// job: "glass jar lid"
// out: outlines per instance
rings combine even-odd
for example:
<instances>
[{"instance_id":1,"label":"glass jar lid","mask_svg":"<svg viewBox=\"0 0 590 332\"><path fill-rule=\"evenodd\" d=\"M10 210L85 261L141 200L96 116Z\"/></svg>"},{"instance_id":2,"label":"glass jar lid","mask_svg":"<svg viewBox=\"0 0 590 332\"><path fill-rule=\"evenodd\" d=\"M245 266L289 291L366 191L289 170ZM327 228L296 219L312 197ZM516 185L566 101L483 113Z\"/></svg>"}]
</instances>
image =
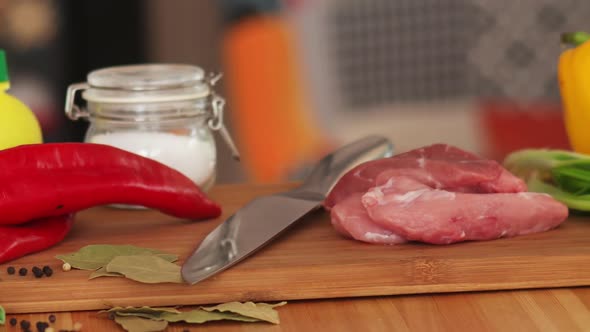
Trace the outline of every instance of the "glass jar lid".
<instances>
[{"instance_id":1,"label":"glass jar lid","mask_svg":"<svg viewBox=\"0 0 590 332\"><path fill-rule=\"evenodd\" d=\"M210 94L210 86L206 80L204 71L199 67L190 65L172 64L142 64L140 65L118 66L101 69L90 72L87 77L88 88L83 92L82 97L88 101L108 103L127 103L150 102L181 101L206 97Z\"/></svg>"}]
</instances>

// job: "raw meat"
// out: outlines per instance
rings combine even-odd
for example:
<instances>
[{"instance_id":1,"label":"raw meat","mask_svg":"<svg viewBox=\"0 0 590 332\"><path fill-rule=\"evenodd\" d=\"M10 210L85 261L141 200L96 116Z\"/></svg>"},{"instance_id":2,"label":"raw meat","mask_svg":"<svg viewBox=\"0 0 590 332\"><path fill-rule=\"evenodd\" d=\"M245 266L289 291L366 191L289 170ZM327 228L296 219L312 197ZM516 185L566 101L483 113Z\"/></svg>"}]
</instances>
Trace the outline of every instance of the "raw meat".
<instances>
[{"instance_id":1,"label":"raw meat","mask_svg":"<svg viewBox=\"0 0 590 332\"><path fill-rule=\"evenodd\" d=\"M361 201L362 193L354 193L345 199L331 210L331 218L332 224L336 230L346 237L351 237L357 239L361 239L365 242L384 244L397 244L407 242L404 238L387 229L380 226L372 221Z\"/></svg>"},{"instance_id":2,"label":"raw meat","mask_svg":"<svg viewBox=\"0 0 590 332\"><path fill-rule=\"evenodd\" d=\"M422 157L430 159L455 160L477 160L481 158L472 153L453 146L446 144L440 144L434 144L429 146L416 149L400 154L394 157L409 157L418 158Z\"/></svg>"},{"instance_id":3,"label":"raw meat","mask_svg":"<svg viewBox=\"0 0 590 332\"><path fill-rule=\"evenodd\" d=\"M520 179L510 173L495 161L479 159L472 154L447 145L436 144L431 146L411 151L392 157L364 163L347 172L338 182L325 200L324 205L329 210L336 204L353 193L365 192L376 184L376 179L384 172L408 176L435 188L455 191L488 193L499 192L517 192L526 191L526 184ZM448 156L443 155L447 150Z\"/></svg>"},{"instance_id":4,"label":"raw meat","mask_svg":"<svg viewBox=\"0 0 590 332\"><path fill-rule=\"evenodd\" d=\"M482 194L472 193L458 193L432 188L408 177L391 177L385 184L373 188L363 195L361 200L371 220L377 225L394 232L408 240L439 244L445 244L469 240L486 240L546 231L556 227L564 221L568 214L567 207L545 194L527 192Z\"/></svg>"},{"instance_id":5,"label":"raw meat","mask_svg":"<svg viewBox=\"0 0 590 332\"><path fill-rule=\"evenodd\" d=\"M453 146L445 144L435 144L430 146L406 152L400 156L405 156L418 158L435 159L450 161L454 161L458 163L464 163L475 160L483 160L476 155ZM499 177L491 181L485 181L480 184L479 189L482 193L509 192L520 192L528 190L524 181L512 174L500 165L494 161L488 160L484 160L487 162L494 163L500 170Z\"/></svg>"},{"instance_id":6,"label":"raw meat","mask_svg":"<svg viewBox=\"0 0 590 332\"><path fill-rule=\"evenodd\" d=\"M325 209L330 210L332 223L336 230L345 236L369 243L396 244L409 240L440 244L471 240L484 240L544 231L556 227L566 219L568 211L565 206L546 195L527 193L525 182L510 173L495 161L481 159L471 153L449 145L437 144L410 151L393 157L365 163L356 167L341 178L324 202Z\"/></svg>"}]
</instances>

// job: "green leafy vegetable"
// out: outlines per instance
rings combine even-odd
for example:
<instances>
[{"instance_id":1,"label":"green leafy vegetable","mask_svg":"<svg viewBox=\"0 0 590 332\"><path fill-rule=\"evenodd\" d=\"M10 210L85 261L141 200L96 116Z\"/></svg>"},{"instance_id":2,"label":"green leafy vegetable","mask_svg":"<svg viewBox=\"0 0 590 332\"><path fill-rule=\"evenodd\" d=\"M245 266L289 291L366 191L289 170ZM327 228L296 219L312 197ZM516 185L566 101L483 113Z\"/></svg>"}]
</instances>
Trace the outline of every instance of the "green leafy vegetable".
<instances>
[{"instance_id":1,"label":"green leafy vegetable","mask_svg":"<svg viewBox=\"0 0 590 332\"><path fill-rule=\"evenodd\" d=\"M504 166L513 173L526 181L530 191L546 193L573 209L584 211L590 211L590 156L578 153L562 150L536 149L524 149L510 154L504 161Z\"/></svg>"},{"instance_id":2,"label":"green leafy vegetable","mask_svg":"<svg viewBox=\"0 0 590 332\"><path fill-rule=\"evenodd\" d=\"M0 325L4 325L6 317L5 311L3 307L1 305L0 308Z\"/></svg>"},{"instance_id":3,"label":"green leafy vegetable","mask_svg":"<svg viewBox=\"0 0 590 332\"><path fill-rule=\"evenodd\" d=\"M89 245L82 248L77 252L64 255L59 255L55 257L66 263L68 263L74 268L85 270L96 270L107 265L112 259L118 256L145 255L156 255L170 262L174 262L179 258L175 255L171 255L155 249L143 248L130 245Z\"/></svg>"},{"instance_id":4,"label":"green leafy vegetable","mask_svg":"<svg viewBox=\"0 0 590 332\"><path fill-rule=\"evenodd\" d=\"M590 211L590 194L582 195L577 195L569 193L555 186L541 181L537 179L530 179L528 182L528 187L530 191L546 193L550 195L557 200L565 204L570 208L581 211Z\"/></svg>"},{"instance_id":5,"label":"green leafy vegetable","mask_svg":"<svg viewBox=\"0 0 590 332\"><path fill-rule=\"evenodd\" d=\"M122 328L129 332L157 332L162 331L166 329L168 325L168 321L163 321L153 320L135 316L122 316L116 315L115 320Z\"/></svg>"},{"instance_id":6,"label":"green leafy vegetable","mask_svg":"<svg viewBox=\"0 0 590 332\"><path fill-rule=\"evenodd\" d=\"M108 273L119 273L130 279L145 283L182 283L184 282L181 276L181 267L158 256L138 255L133 256L118 256L114 258L107 264L106 269Z\"/></svg>"}]
</instances>

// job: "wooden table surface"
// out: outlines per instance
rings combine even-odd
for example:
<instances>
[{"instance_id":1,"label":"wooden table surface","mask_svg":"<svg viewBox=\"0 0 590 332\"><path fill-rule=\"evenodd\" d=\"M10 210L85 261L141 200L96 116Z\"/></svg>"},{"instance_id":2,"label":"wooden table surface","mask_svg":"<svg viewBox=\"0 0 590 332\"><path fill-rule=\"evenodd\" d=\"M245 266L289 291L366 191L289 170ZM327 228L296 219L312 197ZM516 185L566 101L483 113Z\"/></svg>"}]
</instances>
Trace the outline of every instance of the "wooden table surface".
<instances>
[{"instance_id":1,"label":"wooden table surface","mask_svg":"<svg viewBox=\"0 0 590 332\"><path fill-rule=\"evenodd\" d=\"M556 289L422 295L307 301L294 301L278 309L282 324L217 322L200 325L178 324L171 325L166 331L174 332L203 330L220 332L231 331L394 331L550 331L590 331L590 288L564 288ZM75 322L80 322L83 326L82 331L123 331L113 322L102 316L97 316L96 312L82 311L83 312L57 313L56 330L72 328ZM39 320L47 320L48 314L22 314L7 316L30 320L33 324ZM0 331L20 331L20 329L4 326Z\"/></svg>"},{"instance_id":2,"label":"wooden table surface","mask_svg":"<svg viewBox=\"0 0 590 332\"><path fill-rule=\"evenodd\" d=\"M291 301L285 306L277 308L280 314L281 324L224 322L207 323L202 325L173 324L165 331L195 331L199 330L216 331L414 331L590 331L590 287L576 287L551 289L412 295L316 300ZM96 311L56 312L57 322L53 324L55 331L71 329L77 321L83 325L82 331L123 331L118 325L103 315L98 316ZM11 315L6 318L28 319L33 325L38 321L47 321L48 313ZM21 329L7 325L0 326L0 332L21 331Z\"/></svg>"}]
</instances>

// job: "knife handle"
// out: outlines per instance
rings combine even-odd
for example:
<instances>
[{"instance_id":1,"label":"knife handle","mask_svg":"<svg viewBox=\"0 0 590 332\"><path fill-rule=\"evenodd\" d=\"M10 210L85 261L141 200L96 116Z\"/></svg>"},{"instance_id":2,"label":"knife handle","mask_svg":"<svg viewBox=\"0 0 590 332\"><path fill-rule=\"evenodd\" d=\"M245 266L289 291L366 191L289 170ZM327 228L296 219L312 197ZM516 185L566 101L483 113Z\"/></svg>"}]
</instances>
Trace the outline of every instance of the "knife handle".
<instances>
[{"instance_id":1,"label":"knife handle","mask_svg":"<svg viewBox=\"0 0 590 332\"><path fill-rule=\"evenodd\" d=\"M320 194L325 197L330 191L343 174L363 162L393 156L393 144L389 139L379 136L367 136L344 146L320 160L307 177L299 190Z\"/></svg>"}]
</instances>

